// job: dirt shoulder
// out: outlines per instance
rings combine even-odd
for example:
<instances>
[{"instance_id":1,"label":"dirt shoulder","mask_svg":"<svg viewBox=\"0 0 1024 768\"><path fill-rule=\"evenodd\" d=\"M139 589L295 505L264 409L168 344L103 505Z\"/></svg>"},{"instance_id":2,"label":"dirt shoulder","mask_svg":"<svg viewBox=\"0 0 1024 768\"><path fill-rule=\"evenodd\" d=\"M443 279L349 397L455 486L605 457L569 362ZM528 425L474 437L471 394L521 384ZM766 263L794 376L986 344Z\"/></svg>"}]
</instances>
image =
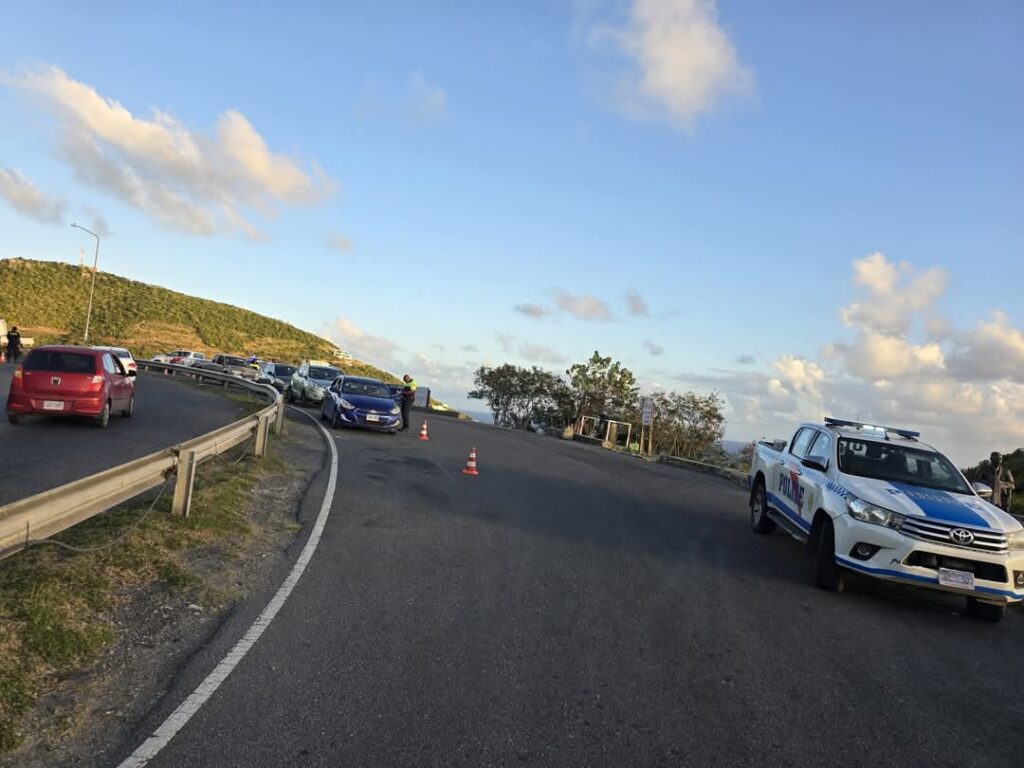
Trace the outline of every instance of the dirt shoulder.
<instances>
[{"instance_id":1,"label":"dirt shoulder","mask_svg":"<svg viewBox=\"0 0 1024 768\"><path fill-rule=\"evenodd\" d=\"M155 502L152 495L92 519L59 537L71 547L100 549L86 553L50 546L34 548L0 563L0 747L0 768L84 768L107 765L114 750L131 738L138 723L159 706L183 667L216 637L224 625L276 587L300 540L316 479L324 464L325 448L314 424L303 418L289 420L286 437L272 440L270 455L262 462L246 455L243 447L203 465L197 475L193 514L186 520L169 515L170 492Z\"/></svg>"}]
</instances>

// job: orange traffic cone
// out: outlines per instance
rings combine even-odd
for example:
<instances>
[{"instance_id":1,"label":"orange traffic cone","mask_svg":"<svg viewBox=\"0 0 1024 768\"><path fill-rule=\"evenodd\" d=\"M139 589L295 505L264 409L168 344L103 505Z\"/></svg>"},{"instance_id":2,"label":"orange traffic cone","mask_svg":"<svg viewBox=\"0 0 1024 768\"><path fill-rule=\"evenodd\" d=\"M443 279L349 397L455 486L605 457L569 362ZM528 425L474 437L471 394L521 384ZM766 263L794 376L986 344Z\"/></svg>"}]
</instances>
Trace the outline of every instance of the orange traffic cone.
<instances>
[{"instance_id":1,"label":"orange traffic cone","mask_svg":"<svg viewBox=\"0 0 1024 768\"><path fill-rule=\"evenodd\" d=\"M463 474L475 476L479 474L477 470L476 455L476 450L474 446L471 451L465 467L463 470Z\"/></svg>"},{"instance_id":2,"label":"orange traffic cone","mask_svg":"<svg viewBox=\"0 0 1024 768\"><path fill-rule=\"evenodd\" d=\"M424 441L428 441L429 439L427 425L427 423L425 419L421 428L419 436L419 440Z\"/></svg>"}]
</instances>

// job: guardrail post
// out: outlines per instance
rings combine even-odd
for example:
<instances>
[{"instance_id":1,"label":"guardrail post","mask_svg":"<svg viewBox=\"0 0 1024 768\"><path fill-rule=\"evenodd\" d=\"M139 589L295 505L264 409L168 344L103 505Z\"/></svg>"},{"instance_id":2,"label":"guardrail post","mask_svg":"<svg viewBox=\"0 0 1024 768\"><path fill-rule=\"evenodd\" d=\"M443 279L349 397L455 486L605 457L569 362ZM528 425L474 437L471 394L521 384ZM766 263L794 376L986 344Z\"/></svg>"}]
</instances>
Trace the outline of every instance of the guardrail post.
<instances>
[{"instance_id":1,"label":"guardrail post","mask_svg":"<svg viewBox=\"0 0 1024 768\"><path fill-rule=\"evenodd\" d=\"M266 452L269 438L270 424L270 415L258 418L256 435L253 447L253 456L260 458L264 457Z\"/></svg>"},{"instance_id":2,"label":"guardrail post","mask_svg":"<svg viewBox=\"0 0 1024 768\"><path fill-rule=\"evenodd\" d=\"M195 474L197 464L194 451L189 450L180 452L177 473L177 477L172 505L172 514L187 517L189 514Z\"/></svg>"},{"instance_id":3,"label":"guardrail post","mask_svg":"<svg viewBox=\"0 0 1024 768\"><path fill-rule=\"evenodd\" d=\"M284 395L280 393L277 397L277 408L275 426L274 432L278 437L283 436L285 428L285 414L286 410L284 402Z\"/></svg>"}]
</instances>

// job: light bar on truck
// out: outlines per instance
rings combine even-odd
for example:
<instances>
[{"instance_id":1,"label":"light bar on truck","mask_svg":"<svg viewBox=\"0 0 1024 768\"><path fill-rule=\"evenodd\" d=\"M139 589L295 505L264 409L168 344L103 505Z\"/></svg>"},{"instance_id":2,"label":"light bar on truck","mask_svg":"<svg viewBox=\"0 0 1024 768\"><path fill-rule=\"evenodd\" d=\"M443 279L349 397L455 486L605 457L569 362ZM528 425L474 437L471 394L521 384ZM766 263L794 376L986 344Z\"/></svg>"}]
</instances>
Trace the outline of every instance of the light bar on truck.
<instances>
[{"instance_id":1,"label":"light bar on truck","mask_svg":"<svg viewBox=\"0 0 1024 768\"><path fill-rule=\"evenodd\" d=\"M878 431L895 434L905 439L912 440L916 440L921 437L921 432L906 429L890 427L859 422L826 417L823 422L828 426L845 427L849 427L863 430Z\"/></svg>"}]
</instances>

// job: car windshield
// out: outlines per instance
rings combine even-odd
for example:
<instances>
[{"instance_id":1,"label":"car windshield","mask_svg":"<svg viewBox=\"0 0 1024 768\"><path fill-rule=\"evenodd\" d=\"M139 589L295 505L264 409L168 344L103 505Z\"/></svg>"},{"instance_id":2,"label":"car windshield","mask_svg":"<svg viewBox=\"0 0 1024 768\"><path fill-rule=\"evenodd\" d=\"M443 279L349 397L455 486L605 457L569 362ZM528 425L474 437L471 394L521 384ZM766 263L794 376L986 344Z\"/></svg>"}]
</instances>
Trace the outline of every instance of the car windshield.
<instances>
[{"instance_id":1,"label":"car windshield","mask_svg":"<svg viewBox=\"0 0 1024 768\"><path fill-rule=\"evenodd\" d=\"M290 377L296 370L295 366L283 365L278 364L271 367L271 372L278 377Z\"/></svg>"},{"instance_id":2,"label":"car windshield","mask_svg":"<svg viewBox=\"0 0 1024 768\"><path fill-rule=\"evenodd\" d=\"M41 371L59 373L94 374L96 372L94 356L80 353L45 350L35 350L30 353L23 364L24 371Z\"/></svg>"},{"instance_id":3,"label":"car windshield","mask_svg":"<svg viewBox=\"0 0 1024 768\"><path fill-rule=\"evenodd\" d=\"M841 438L838 445L838 462L840 471L848 474L967 494L974 493L951 462L941 454L896 444L845 438Z\"/></svg>"},{"instance_id":4,"label":"car windshield","mask_svg":"<svg viewBox=\"0 0 1024 768\"><path fill-rule=\"evenodd\" d=\"M387 386L380 382L372 381L344 380L342 387L343 394L357 395L370 397L391 398L391 393Z\"/></svg>"},{"instance_id":5,"label":"car windshield","mask_svg":"<svg viewBox=\"0 0 1024 768\"><path fill-rule=\"evenodd\" d=\"M308 375L310 379L321 381L333 381L341 372L336 369L325 367L310 367Z\"/></svg>"}]
</instances>

